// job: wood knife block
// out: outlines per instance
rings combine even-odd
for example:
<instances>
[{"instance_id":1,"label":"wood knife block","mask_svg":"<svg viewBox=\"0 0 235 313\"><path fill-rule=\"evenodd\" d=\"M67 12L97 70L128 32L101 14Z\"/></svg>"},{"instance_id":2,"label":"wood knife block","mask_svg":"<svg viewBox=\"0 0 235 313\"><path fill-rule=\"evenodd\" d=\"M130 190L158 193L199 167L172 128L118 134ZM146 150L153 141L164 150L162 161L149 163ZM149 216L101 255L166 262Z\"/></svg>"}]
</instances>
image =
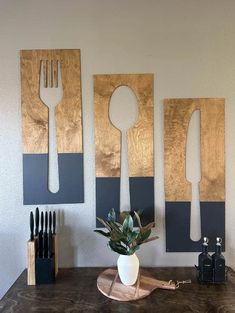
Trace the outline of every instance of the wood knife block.
<instances>
[{"instance_id":1,"label":"wood knife block","mask_svg":"<svg viewBox=\"0 0 235 313\"><path fill-rule=\"evenodd\" d=\"M39 283L52 283L56 277L58 273L58 236L57 234L52 236L52 258L36 258L36 238L32 241L29 240L27 243L27 285L35 285ZM45 276L49 275L48 278ZM37 280L36 278L37 275Z\"/></svg>"}]
</instances>

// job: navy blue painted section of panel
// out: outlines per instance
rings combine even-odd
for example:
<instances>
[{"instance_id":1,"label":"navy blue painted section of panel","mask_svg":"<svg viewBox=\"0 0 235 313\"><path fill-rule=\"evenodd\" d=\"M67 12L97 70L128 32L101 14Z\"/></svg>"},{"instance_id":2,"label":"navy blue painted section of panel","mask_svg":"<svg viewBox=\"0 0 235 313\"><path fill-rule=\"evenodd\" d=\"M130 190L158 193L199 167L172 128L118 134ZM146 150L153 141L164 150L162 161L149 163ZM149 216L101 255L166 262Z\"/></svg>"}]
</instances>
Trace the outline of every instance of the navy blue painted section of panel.
<instances>
[{"instance_id":1,"label":"navy blue painted section of panel","mask_svg":"<svg viewBox=\"0 0 235 313\"><path fill-rule=\"evenodd\" d=\"M114 208L117 215L120 211L120 177L96 177L96 216L106 220L107 218L108 212L113 208ZM101 224L97 221L96 220L96 226L101 228Z\"/></svg>"},{"instance_id":2,"label":"navy blue painted section of panel","mask_svg":"<svg viewBox=\"0 0 235 313\"><path fill-rule=\"evenodd\" d=\"M201 240L195 242L190 239L190 210L191 202L166 202L165 215L166 213L166 252L200 252L202 249L202 237L209 237L209 251L214 251L216 241L216 237L221 237L223 240L223 252L225 248L225 202L200 202L201 222L201 228L202 236Z\"/></svg>"},{"instance_id":3,"label":"navy blue painted section of panel","mask_svg":"<svg viewBox=\"0 0 235 313\"><path fill-rule=\"evenodd\" d=\"M60 190L56 193L51 193L48 189L48 154L23 154L23 177L24 199L24 205L35 204L48 204L71 203L79 203L84 202L84 188L83 165L83 153L58 153L59 176Z\"/></svg>"},{"instance_id":4,"label":"navy blue painted section of panel","mask_svg":"<svg viewBox=\"0 0 235 313\"><path fill-rule=\"evenodd\" d=\"M136 210L134 211L143 210L143 212L141 215L141 221L143 225L146 225L147 223L154 222L154 177L129 177L130 194L131 210Z\"/></svg>"}]
</instances>

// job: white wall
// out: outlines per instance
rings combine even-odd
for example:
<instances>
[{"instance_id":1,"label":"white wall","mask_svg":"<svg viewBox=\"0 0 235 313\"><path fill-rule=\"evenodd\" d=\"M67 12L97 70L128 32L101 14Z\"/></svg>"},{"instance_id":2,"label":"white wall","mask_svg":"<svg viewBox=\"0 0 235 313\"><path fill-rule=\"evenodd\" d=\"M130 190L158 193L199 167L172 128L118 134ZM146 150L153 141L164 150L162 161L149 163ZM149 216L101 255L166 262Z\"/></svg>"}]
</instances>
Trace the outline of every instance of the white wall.
<instances>
[{"instance_id":1,"label":"white wall","mask_svg":"<svg viewBox=\"0 0 235 313\"><path fill-rule=\"evenodd\" d=\"M142 265L193 265L197 260L197 253L165 253L163 165L163 99L174 97L226 97L226 103L226 238L227 250L225 255L229 265L235 265L235 244L233 239L235 235L235 213L234 209L235 197L235 122L235 41L234 37L235 21L235 1L231 0L99 0L0 0L0 7L0 186L0 296L3 295L26 266L26 242L29 236L29 213L36 206L23 206L22 189L22 162L19 54L19 49L54 48L80 48L82 65L82 88L84 131L85 173L85 203L73 205L40 206L40 209L55 209L60 211L60 266L108 266L115 263L117 256L106 248L106 241L92 232L95 226L95 190L93 88L92 75L102 73L155 73L155 142L156 188L155 192L157 232L161 239L142 248L138 254Z\"/></svg>"}]
</instances>

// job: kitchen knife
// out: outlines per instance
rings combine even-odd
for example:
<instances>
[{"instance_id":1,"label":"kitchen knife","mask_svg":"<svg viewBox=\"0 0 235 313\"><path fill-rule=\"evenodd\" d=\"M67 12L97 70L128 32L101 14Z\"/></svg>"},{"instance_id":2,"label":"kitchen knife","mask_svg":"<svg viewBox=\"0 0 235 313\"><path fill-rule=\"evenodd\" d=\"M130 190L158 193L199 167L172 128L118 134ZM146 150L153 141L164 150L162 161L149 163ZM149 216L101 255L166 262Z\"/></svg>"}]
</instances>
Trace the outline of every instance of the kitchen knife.
<instances>
[{"instance_id":1,"label":"kitchen knife","mask_svg":"<svg viewBox=\"0 0 235 313\"><path fill-rule=\"evenodd\" d=\"M43 235L43 257L46 258L48 257L48 235L47 231L48 225L48 212L45 212L45 229Z\"/></svg>"},{"instance_id":2,"label":"kitchen knife","mask_svg":"<svg viewBox=\"0 0 235 313\"><path fill-rule=\"evenodd\" d=\"M42 211L41 213L41 218L40 223L41 221L41 228L40 230L43 234L44 226L44 215Z\"/></svg>"},{"instance_id":3,"label":"kitchen knife","mask_svg":"<svg viewBox=\"0 0 235 313\"><path fill-rule=\"evenodd\" d=\"M42 258L43 256L43 235L44 221L44 217L43 212L41 212L41 216L40 220L41 224L41 228L39 233L38 244L38 249L37 253L39 254L37 254L39 258Z\"/></svg>"},{"instance_id":4,"label":"kitchen knife","mask_svg":"<svg viewBox=\"0 0 235 313\"><path fill-rule=\"evenodd\" d=\"M39 228L39 210L37 206L35 214L35 236L38 236Z\"/></svg>"},{"instance_id":5,"label":"kitchen knife","mask_svg":"<svg viewBox=\"0 0 235 313\"><path fill-rule=\"evenodd\" d=\"M55 232L56 228L56 213L57 212L53 211L53 235L57 234L56 233L56 230Z\"/></svg>"},{"instance_id":6,"label":"kitchen knife","mask_svg":"<svg viewBox=\"0 0 235 313\"><path fill-rule=\"evenodd\" d=\"M34 220L33 213L31 210L30 215L30 241L33 241L34 239Z\"/></svg>"},{"instance_id":7,"label":"kitchen knife","mask_svg":"<svg viewBox=\"0 0 235 313\"><path fill-rule=\"evenodd\" d=\"M51 258L52 252L52 214L50 210L49 215L49 228L48 243L48 258Z\"/></svg>"}]
</instances>

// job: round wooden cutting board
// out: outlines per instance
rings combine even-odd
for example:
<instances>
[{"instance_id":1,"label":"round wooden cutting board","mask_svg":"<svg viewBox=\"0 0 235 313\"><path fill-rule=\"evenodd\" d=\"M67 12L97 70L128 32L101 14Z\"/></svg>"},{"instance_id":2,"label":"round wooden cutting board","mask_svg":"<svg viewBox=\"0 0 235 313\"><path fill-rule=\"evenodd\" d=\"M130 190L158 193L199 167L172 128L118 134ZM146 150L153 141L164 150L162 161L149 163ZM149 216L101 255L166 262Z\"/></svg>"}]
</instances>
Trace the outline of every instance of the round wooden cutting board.
<instances>
[{"instance_id":1,"label":"round wooden cutting board","mask_svg":"<svg viewBox=\"0 0 235 313\"><path fill-rule=\"evenodd\" d=\"M97 287L100 292L107 297L115 300L122 301L131 301L140 299L146 297L153 291L157 288L175 290L176 286L174 282L161 281L151 277L151 274L146 271L140 270L140 272L137 281L134 285L130 286L123 285L118 275L117 269L113 268L114 269L110 268L101 273L98 277L97 282Z\"/></svg>"}]
</instances>

